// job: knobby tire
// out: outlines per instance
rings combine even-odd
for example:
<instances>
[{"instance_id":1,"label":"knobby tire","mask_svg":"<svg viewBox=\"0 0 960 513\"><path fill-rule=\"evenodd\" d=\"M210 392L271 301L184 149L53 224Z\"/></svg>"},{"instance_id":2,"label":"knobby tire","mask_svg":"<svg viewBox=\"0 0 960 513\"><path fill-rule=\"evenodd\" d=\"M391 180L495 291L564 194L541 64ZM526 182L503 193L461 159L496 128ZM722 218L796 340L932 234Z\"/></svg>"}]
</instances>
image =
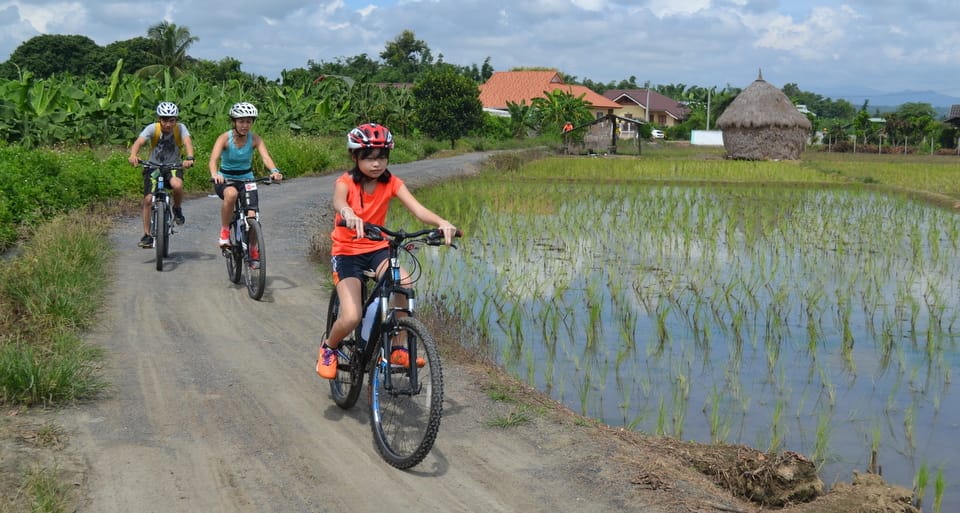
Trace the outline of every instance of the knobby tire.
<instances>
[{"instance_id":1,"label":"knobby tire","mask_svg":"<svg viewBox=\"0 0 960 513\"><path fill-rule=\"evenodd\" d=\"M425 359L425 366L417 369L419 392L414 394L402 393L409 389L411 370L394 367L384 362L378 362L370 372L369 383L371 393L371 425L375 445L382 458L396 468L407 469L419 464L431 450L438 432L442 415L443 393L443 382L441 362L431 335L420 321L412 317L403 317L395 319L395 327L391 330L384 329L381 335L384 353L388 358L391 341L399 330L405 332L409 344L416 341L416 355ZM394 390L386 390L386 372L391 373L390 377Z\"/></svg>"},{"instance_id":2,"label":"knobby tire","mask_svg":"<svg viewBox=\"0 0 960 513\"><path fill-rule=\"evenodd\" d=\"M154 244L156 259L156 271L163 271L163 262L165 254L164 249L167 242L167 231L166 220L164 205L160 202L155 202L153 206L153 218L155 237Z\"/></svg>"},{"instance_id":3,"label":"knobby tire","mask_svg":"<svg viewBox=\"0 0 960 513\"><path fill-rule=\"evenodd\" d=\"M230 245L221 249L225 258L228 277L232 283L237 284L240 282L242 273L242 259L240 233L236 228L237 224L235 221L230 228Z\"/></svg>"},{"instance_id":4,"label":"knobby tire","mask_svg":"<svg viewBox=\"0 0 960 513\"><path fill-rule=\"evenodd\" d=\"M258 301L263 295L265 289L266 273L266 260L264 240L260 223L255 219L249 219L247 225L247 248L243 264L245 270L246 284L249 296ZM252 260L250 253L253 247L259 248L259 267L256 269L251 268Z\"/></svg>"},{"instance_id":5,"label":"knobby tire","mask_svg":"<svg viewBox=\"0 0 960 513\"><path fill-rule=\"evenodd\" d=\"M168 203L164 201L164 207L163 211L164 215L164 225L166 229L165 233L168 234L164 237L163 244L163 256L169 259L170 236L173 232L173 227L172 212Z\"/></svg>"}]
</instances>

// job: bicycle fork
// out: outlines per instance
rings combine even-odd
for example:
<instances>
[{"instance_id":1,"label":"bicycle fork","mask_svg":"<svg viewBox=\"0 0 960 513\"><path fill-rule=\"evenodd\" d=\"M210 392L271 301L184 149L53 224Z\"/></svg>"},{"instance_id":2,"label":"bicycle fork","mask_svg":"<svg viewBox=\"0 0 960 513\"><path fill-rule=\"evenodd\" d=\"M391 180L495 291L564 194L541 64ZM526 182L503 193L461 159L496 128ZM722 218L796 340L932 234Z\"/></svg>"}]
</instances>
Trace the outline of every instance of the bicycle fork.
<instances>
[{"instance_id":1,"label":"bicycle fork","mask_svg":"<svg viewBox=\"0 0 960 513\"><path fill-rule=\"evenodd\" d=\"M386 345L381 345L380 349L381 353L378 360L381 374L383 381L383 389L387 392L393 395L404 395L411 396L419 394L422 388L418 377L419 369L416 363L416 341L412 342L407 340L408 362L409 368L392 365L389 360L389 354L390 350ZM409 374L409 382L406 387L398 387L394 385L393 380L394 374ZM399 336L399 328L393 328L390 334L386 336L386 340L389 341Z\"/></svg>"}]
</instances>

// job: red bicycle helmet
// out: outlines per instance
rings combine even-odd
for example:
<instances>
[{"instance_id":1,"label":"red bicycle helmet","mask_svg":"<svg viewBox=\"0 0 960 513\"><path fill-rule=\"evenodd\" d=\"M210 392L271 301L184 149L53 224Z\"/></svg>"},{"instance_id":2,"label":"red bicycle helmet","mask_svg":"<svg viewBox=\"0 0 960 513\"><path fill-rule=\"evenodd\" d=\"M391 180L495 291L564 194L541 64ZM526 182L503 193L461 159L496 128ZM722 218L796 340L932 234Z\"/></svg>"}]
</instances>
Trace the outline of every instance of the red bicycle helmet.
<instances>
[{"instance_id":1,"label":"red bicycle helmet","mask_svg":"<svg viewBox=\"0 0 960 513\"><path fill-rule=\"evenodd\" d=\"M393 137L389 129L385 126L374 123L365 123L353 129L348 133L347 140L347 145L349 150L365 148L385 148L390 149L394 147Z\"/></svg>"}]
</instances>

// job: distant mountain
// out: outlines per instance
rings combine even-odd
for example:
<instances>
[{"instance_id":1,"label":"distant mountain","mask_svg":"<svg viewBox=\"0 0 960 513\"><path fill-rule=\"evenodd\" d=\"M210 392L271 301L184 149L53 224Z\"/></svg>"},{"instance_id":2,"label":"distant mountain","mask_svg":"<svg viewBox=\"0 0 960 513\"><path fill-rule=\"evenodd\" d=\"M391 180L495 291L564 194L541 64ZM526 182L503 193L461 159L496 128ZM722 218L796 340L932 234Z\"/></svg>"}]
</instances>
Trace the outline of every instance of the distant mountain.
<instances>
[{"instance_id":1,"label":"distant mountain","mask_svg":"<svg viewBox=\"0 0 960 513\"><path fill-rule=\"evenodd\" d=\"M845 99L858 108L869 99L869 110L879 109L882 111L893 110L905 103L927 103L931 105L939 112L948 112L951 105L960 104L960 97L950 96L934 91L919 91L907 90L896 92L887 92L868 89L857 91L848 91L831 94L818 93L833 99Z\"/></svg>"}]
</instances>

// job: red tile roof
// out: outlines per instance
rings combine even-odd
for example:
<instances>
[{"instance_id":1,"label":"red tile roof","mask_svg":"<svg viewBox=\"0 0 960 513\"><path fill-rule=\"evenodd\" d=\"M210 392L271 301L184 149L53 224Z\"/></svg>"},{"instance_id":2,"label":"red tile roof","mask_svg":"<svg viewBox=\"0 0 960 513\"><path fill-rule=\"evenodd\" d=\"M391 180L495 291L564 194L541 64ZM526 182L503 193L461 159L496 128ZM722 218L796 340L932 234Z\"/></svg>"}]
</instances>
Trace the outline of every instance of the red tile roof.
<instances>
[{"instance_id":1,"label":"red tile roof","mask_svg":"<svg viewBox=\"0 0 960 513\"><path fill-rule=\"evenodd\" d=\"M685 118L687 114L687 108L678 102L653 90L649 90L649 112L665 112L675 118L681 120ZM647 89L631 89L627 90L617 89L606 91L603 96L621 105L630 103L646 107L647 97Z\"/></svg>"},{"instance_id":2,"label":"red tile roof","mask_svg":"<svg viewBox=\"0 0 960 513\"><path fill-rule=\"evenodd\" d=\"M507 102L519 103L524 99L529 106L534 98L543 97L545 92L551 92L558 89L568 93L575 97L583 96L584 101L588 102L593 108L604 109L618 109L622 106L582 85L569 85L564 83L559 73L553 69L545 71L517 71L495 72L484 84L480 85L480 99L484 108L507 109Z\"/></svg>"}]
</instances>

